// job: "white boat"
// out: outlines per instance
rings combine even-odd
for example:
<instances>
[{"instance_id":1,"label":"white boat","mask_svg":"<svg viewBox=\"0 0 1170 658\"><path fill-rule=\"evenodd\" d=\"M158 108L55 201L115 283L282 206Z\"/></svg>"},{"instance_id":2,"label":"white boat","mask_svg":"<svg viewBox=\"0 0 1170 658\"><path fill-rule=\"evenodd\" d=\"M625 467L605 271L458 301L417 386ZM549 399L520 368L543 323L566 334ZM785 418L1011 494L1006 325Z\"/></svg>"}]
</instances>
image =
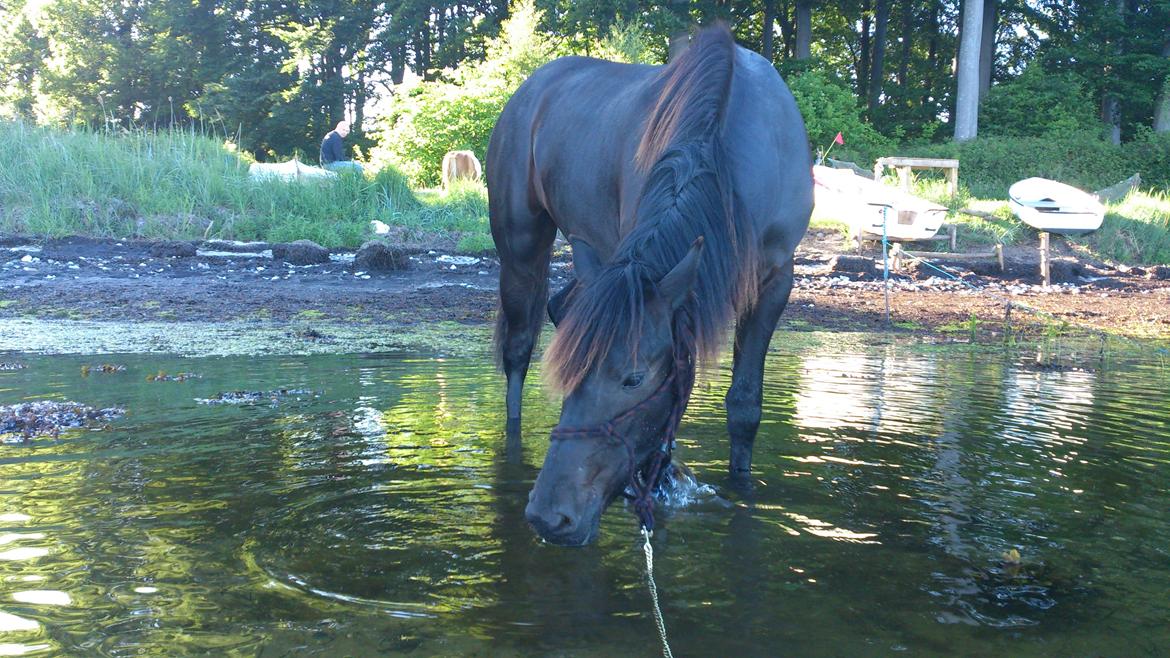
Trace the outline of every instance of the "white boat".
<instances>
[{"instance_id":1,"label":"white boat","mask_svg":"<svg viewBox=\"0 0 1170 658\"><path fill-rule=\"evenodd\" d=\"M1105 208L1093 195L1068 185L1047 179L1033 177L1016 182L1009 189L1009 204L1013 212L1025 223L1041 231L1072 235L1079 235L1097 230L1103 222Z\"/></svg>"},{"instance_id":2,"label":"white boat","mask_svg":"<svg viewBox=\"0 0 1170 658\"><path fill-rule=\"evenodd\" d=\"M249 167L249 175L252 180L279 180L290 182L325 180L338 178L338 174L334 172L302 163L294 159L286 162L278 163L252 163Z\"/></svg>"},{"instance_id":3,"label":"white boat","mask_svg":"<svg viewBox=\"0 0 1170 658\"><path fill-rule=\"evenodd\" d=\"M847 169L837 169L814 165L814 217L845 222L849 226L853 235L868 238L880 238L883 234L883 223L886 236L893 241L907 241L926 240L934 237L944 222L947 212L947 208L906 192L860 176Z\"/></svg>"}]
</instances>

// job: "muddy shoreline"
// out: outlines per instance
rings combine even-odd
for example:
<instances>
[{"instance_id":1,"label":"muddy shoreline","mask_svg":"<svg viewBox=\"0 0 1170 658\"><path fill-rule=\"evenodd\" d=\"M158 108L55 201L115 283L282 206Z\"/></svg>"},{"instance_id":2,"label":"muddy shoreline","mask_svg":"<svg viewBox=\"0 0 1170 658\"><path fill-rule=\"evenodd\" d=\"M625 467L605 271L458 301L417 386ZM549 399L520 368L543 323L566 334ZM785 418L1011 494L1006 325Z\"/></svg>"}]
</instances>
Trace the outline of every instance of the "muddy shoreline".
<instances>
[{"instance_id":1,"label":"muddy shoreline","mask_svg":"<svg viewBox=\"0 0 1170 658\"><path fill-rule=\"evenodd\" d=\"M375 336L436 325L455 330L464 326L480 336L494 320L499 266L494 258L420 249L407 253L407 269L383 272L362 270L354 264L353 254L333 253L325 263L297 266L272 257L272 244L193 243L174 250L174 243L76 238L46 240L0 237L0 319L35 333L38 326L120 323L147 326L164 335L168 324L242 332L264 328L265 341L281 335L309 344L328 340L339 331ZM1064 281L1049 287L1039 285L1034 250L1019 248L1007 253L1007 271L1001 274L994 263L953 263L958 281L927 267L908 267L891 275L891 324L886 323L880 251L855 254L835 235L811 232L796 255L797 282L780 328L799 331L882 331L968 340L993 339L1005 335L1108 334L1161 342L1170 341L1170 285L1165 268L1127 268L1091 261L1062 244L1057 251L1058 272ZM567 282L572 270L563 250L554 259L550 284L554 290ZM0 349L20 350L19 339L9 339Z\"/></svg>"}]
</instances>

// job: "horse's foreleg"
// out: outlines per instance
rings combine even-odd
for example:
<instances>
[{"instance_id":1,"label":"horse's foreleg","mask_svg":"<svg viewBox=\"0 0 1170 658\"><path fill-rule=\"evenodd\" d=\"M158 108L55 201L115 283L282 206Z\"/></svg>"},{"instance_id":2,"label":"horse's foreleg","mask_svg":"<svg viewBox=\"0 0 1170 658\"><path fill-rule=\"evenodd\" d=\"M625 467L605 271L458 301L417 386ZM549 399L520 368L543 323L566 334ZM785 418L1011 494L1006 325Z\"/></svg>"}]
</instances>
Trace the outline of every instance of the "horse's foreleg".
<instances>
[{"instance_id":1,"label":"horse's foreleg","mask_svg":"<svg viewBox=\"0 0 1170 658\"><path fill-rule=\"evenodd\" d=\"M548 293L547 285L550 251L555 229L549 221L549 230L535 230L521 251L516 249L518 240L510 240L511 253L506 257L501 253L500 297L501 311L497 327L501 363L507 379L506 407L508 436L519 436L520 429L523 386L529 366L532 352L543 322L544 308Z\"/></svg>"},{"instance_id":2,"label":"horse's foreleg","mask_svg":"<svg viewBox=\"0 0 1170 658\"><path fill-rule=\"evenodd\" d=\"M763 374L765 356L777 322L788 301L793 285L793 262L791 257L785 265L773 269L762 284L757 304L737 320L733 367L732 383L725 397L728 430L730 439L730 472L733 478L746 476L750 473L753 447L761 417Z\"/></svg>"}]
</instances>

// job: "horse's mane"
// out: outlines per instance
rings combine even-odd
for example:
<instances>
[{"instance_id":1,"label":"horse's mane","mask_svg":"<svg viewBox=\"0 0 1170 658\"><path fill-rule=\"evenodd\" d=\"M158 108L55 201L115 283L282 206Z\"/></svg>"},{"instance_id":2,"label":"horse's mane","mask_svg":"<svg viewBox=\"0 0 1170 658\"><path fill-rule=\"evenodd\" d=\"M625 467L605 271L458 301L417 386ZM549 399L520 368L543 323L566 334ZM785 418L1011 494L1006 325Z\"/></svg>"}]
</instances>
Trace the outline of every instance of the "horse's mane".
<instances>
[{"instance_id":1,"label":"horse's mane","mask_svg":"<svg viewBox=\"0 0 1170 658\"><path fill-rule=\"evenodd\" d=\"M589 285L578 285L545 357L550 384L563 391L572 392L620 338L628 340L632 351L637 347L646 294L653 291L658 281L678 264L698 237L704 237L704 248L692 296L686 301L698 356L708 361L719 352L727 326L735 311L753 305L756 295L756 240L750 222L737 219L722 144L724 116L734 69L735 44L725 24L699 31L689 48L661 70L656 81L661 89L651 111L636 154L636 165L649 172L636 207L634 227L622 238L611 260Z\"/></svg>"}]
</instances>

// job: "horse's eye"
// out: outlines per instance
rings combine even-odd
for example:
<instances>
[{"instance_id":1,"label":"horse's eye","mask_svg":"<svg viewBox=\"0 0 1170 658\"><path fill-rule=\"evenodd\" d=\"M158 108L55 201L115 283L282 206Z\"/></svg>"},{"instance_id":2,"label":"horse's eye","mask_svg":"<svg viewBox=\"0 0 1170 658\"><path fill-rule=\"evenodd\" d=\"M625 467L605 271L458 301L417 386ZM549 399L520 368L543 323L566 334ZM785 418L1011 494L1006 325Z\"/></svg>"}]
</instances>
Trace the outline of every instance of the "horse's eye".
<instances>
[{"instance_id":1,"label":"horse's eye","mask_svg":"<svg viewBox=\"0 0 1170 658\"><path fill-rule=\"evenodd\" d=\"M634 389L638 387L642 384L644 377L644 373L640 372L636 372L627 375L622 382L622 386L627 389Z\"/></svg>"}]
</instances>

